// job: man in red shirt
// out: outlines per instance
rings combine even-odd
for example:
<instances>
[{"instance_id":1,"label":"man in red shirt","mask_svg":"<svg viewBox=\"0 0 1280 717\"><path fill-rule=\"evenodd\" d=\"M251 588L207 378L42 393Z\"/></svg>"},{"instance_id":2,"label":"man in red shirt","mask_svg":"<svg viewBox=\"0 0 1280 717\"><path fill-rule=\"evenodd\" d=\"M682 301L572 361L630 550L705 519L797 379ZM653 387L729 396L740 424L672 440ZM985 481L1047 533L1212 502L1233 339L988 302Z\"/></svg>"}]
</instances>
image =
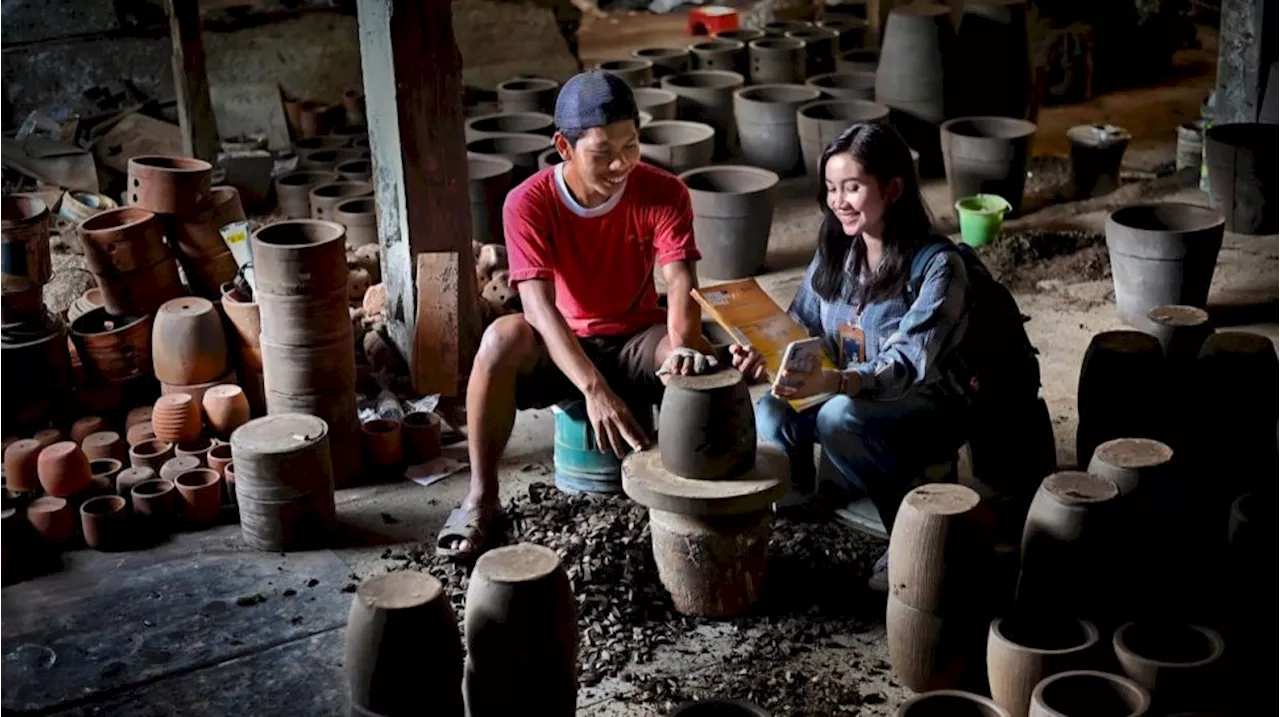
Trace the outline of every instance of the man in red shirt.
<instances>
[{"instance_id":1,"label":"man in red shirt","mask_svg":"<svg viewBox=\"0 0 1280 717\"><path fill-rule=\"evenodd\" d=\"M436 545L441 555L470 558L486 549L488 534L500 514L496 465L512 431L517 409L546 407L570 398L582 397L600 449L622 457L627 449L643 450L650 438L627 406L655 405L662 397L661 373L703 373L716 365L701 334L701 312L689 292L696 287L695 261L700 258L693 239L691 202L685 185L675 175L640 161L637 107L631 89L614 75L596 71L576 75L563 85L557 100L555 145L564 162L535 174L508 193L502 214L512 283L519 293L524 313L500 317L485 332L471 372L467 395L468 434L471 471L470 492L460 507L451 512ZM654 266L661 267L668 290L669 309L660 308L653 278Z\"/></svg>"}]
</instances>

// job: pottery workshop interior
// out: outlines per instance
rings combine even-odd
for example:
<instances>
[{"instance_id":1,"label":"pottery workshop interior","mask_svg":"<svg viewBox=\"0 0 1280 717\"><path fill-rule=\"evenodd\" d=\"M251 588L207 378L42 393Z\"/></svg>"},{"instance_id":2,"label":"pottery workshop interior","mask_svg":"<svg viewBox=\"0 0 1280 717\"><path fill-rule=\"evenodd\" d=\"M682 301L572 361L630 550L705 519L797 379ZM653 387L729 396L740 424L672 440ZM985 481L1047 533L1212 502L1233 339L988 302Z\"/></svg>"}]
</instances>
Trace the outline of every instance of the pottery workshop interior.
<instances>
[{"instance_id":1,"label":"pottery workshop interior","mask_svg":"<svg viewBox=\"0 0 1280 717\"><path fill-rule=\"evenodd\" d=\"M1280 288L1277 3L1265 0L4 0L0 15L3 84L0 405L4 484L0 544L0 712L7 717L829 717L1257 717L1277 714L1277 512Z\"/></svg>"}]
</instances>

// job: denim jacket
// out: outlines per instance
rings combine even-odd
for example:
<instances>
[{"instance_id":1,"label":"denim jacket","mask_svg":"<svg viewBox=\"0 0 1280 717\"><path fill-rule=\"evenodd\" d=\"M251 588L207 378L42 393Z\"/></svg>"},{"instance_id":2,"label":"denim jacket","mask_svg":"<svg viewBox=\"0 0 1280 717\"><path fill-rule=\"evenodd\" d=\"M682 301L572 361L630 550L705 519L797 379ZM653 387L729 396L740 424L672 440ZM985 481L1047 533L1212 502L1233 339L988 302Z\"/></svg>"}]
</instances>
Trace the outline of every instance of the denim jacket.
<instances>
[{"instance_id":1,"label":"denim jacket","mask_svg":"<svg viewBox=\"0 0 1280 717\"><path fill-rule=\"evenodd\" d=\"M945 366L948 355L959 342L967 322L968 278L963 259L957 252L946 251L937 253L926 267L918 298L910 302L907 295L867 303L860 315L854 299L856 286L852 280L841 298L831 301L821 300L811 283L820 259L815 255L788 310L790 315L805 326L811 336L820 336L833 359L838 359L841 341L838 327L847 322L861 327L865 336L865 362L848 361L842 368L856 371L861 379L862 395L879 400L894 400L913 390L957 396L965 395L965 388ZM852 253L846 253L846 276L852 276L853 268L847 265Z\"/></svg>"}]
</instances>

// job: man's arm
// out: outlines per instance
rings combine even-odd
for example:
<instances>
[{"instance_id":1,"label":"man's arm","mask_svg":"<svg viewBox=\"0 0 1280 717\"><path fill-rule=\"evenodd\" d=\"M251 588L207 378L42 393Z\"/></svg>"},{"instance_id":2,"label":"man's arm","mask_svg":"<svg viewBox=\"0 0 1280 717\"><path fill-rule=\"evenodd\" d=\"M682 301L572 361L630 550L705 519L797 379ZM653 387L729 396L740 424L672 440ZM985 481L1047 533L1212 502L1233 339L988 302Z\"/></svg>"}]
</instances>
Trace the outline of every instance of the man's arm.
<instances>
[{"instance_id":1,"label":"man's arm","mask_svg":"<svg viewBox=\"0 0 1280 717\"><path fill-rule=\"evenodd\" d=\"M667 298L668 302L667 315L668 339L671 348L687 347L706 353L711 353L711 347L702 334L700 307L690 292L697 287L697 280L691 261L674 261L662 266L662 272L667 288Z\"/></svg>"}]
</instances>

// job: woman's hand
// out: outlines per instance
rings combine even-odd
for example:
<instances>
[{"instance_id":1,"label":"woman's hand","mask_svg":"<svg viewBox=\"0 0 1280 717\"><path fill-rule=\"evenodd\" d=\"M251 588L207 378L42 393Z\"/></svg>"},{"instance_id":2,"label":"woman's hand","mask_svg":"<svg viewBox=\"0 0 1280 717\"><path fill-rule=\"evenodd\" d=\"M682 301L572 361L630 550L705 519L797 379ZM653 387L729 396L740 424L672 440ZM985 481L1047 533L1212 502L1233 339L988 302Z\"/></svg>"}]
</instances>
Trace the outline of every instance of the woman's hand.
<instances>
[{"instance_id":1,"label":"woman's hand","mask_svg":"<svg viewBox=\"0 0 1280 717\"><path fill-rule=\"evenodd\" d=\"M804 399L821 393L835 393L839 391L842 383L841 371L826 369L819 366L808 372L783 370L772 390L773 395L778 398L786 400Z\"/></svg>"},{"instance_id":2,"label":"woman's hand","mask_svg":"<svg viewBox=\"0 0 1280 717\"><path fill-rule=\"evenodd\" d=\"M764 378L765 370L763 355L752 347L735 344L730 344L731 360L733 367L738 370L750 381L757 381Z\"/></svg>"}]
</instances>

